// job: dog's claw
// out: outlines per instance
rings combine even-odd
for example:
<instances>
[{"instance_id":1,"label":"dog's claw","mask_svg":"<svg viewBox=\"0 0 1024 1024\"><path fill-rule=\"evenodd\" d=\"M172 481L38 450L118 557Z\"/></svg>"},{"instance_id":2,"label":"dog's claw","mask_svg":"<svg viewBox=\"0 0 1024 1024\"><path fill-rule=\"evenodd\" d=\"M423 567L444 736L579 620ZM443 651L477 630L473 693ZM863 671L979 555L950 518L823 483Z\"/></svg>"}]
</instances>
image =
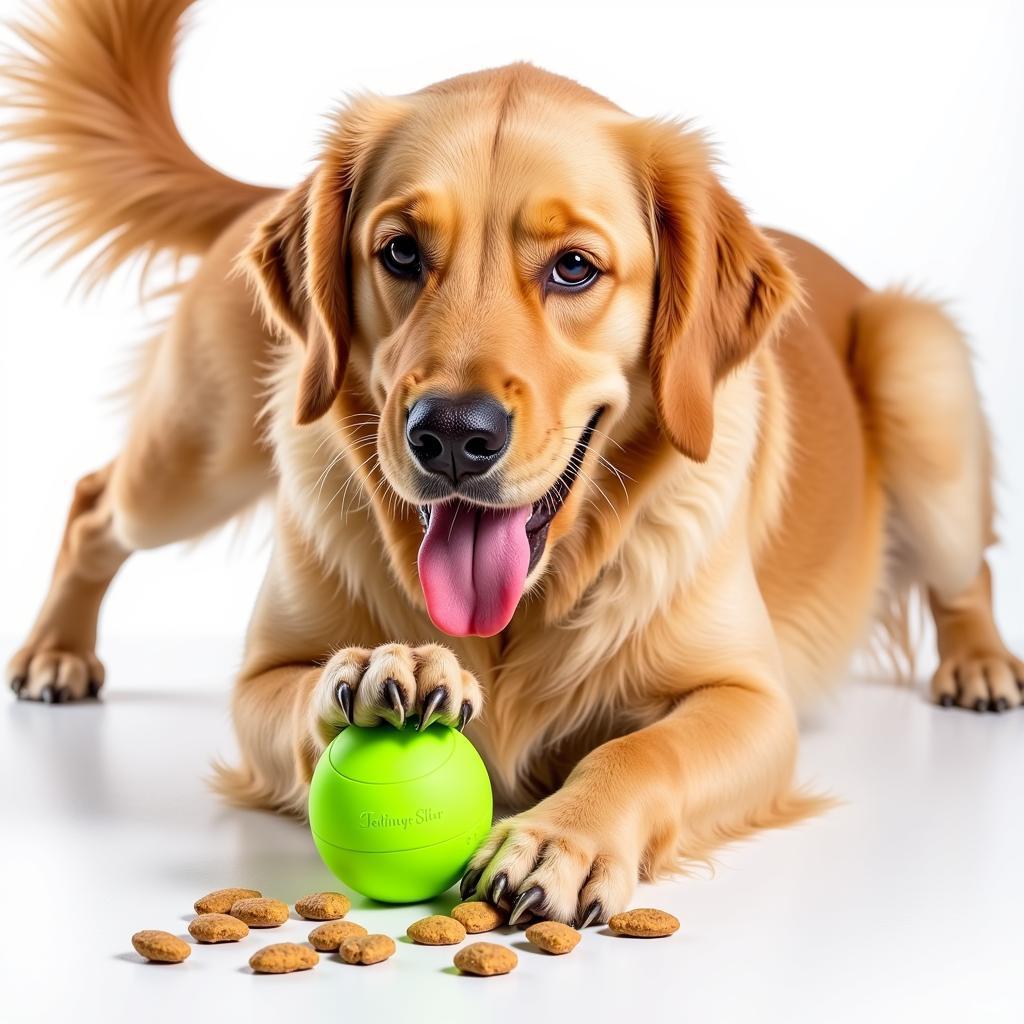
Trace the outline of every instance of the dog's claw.
<instances>
[{"instance_id":1,"label":"dog's claw","mask_svg":"<svg viewBox=\"0 0 1024 1024\"><path fill-rule=\"evenodd\" d=\"M51 704L58 703L57 691L55 686L51 684L47 684L42 690L40 694L40 698L43 703Z\"/></svg>"},{"instance_id":2,"label":"dog's claw","mask_svg":"<svg viewBox=\"0 0 1024 1024\"><path fill-rule=\"evenodd\" d=\"M26 676L16 676L10 680L10 686L13 693L20 698L21 693L27 682Z\"/></svg>"},{"instance_id":3,"label":"dog's claw","mask_svg":"<svg viewBox=\"0 0 1024 1024\"><path fill-rule=\"evenodd\" d=\"M352 711L353 703L352 690L350 686L347 682L341 682L336 689L336 700L348 725L352 725Z\"/></svg>"},{"instance_id":4,"label":"dog's claw","mask_svg":"<svg viewBox=\"0 0 1024 1024\"><path fill-rule=\"evenodd\" d=\"M535 885L529 889L519 894L515 900L508 919L509 926L514 926L525 913L544 902L546 894L542 887Z\"/></svg>"},{"instance_id":5,"label":"dog's claw","mask_svg":"<svg viewBox=\"0 0 1024 1024\"><path fill-rule=\"evenodd\" d=\"M499 872L495 877L492 882L488 899L492 905L498 906L501 898L504 893L508 883L507 875L503 872Z\"/></svg>"},{"instance_id":6,"label":"dog's claw","mask_svg":"<svg viewBox=\"0 0 1024 1024\"><path fill-rule=\"evenodd\" d=\"M974 710L979 713L988 710L988 703L985 699L979 698L974 705Z\"/></svg>"},{"instance_id":7,"label":"dog's claw","mask_svg":"<svg viewBox=\"0 0 1024 1024\"><path fill-rule=\"evenodd\" d=\"M87 694L91 698L97 698L101 689L101 685L97 680L93 679L88 682Z\"/></svg>"},{"instance_id":8,"label":"dog's claw","mask_svg":"<svg viewBox=\"0 0 1024 1024\"><path fill-rule=\"evenodd\" d=\"M405 718L405 709L400 691L396 680L392 678L388 678L384 684L384 695L394 713L394 719L391 723L396 729L401 729L404 724Z\"/></svg>"},{"instance_id":9,"label":"dog's claw","mask_svg":"<svg viewBox=\"0 0 1024 1024\"><path fill-rule=\"evenodd\" d=\"M1000 697L994 703L994 709L997 713L1001 713L1009 709L1009 703L1006 698Z\"/></svg>"},{"instance_id":10,"label":"dog's claw","mask_svg":"<svg viewBox=\"0 0 1024 1024\"><path fill-rule=\"evenodd\" d=\"M594 900L581 915L578 921L577 928L584 929L602 916L602 907L599 901Z\"/></svg>"},{"instance_id":11,"label":"dog's claw","mask_svg":"<svg viewBox=\"0 0 1024 1024\"><path fill-rule=\"evenodd\" d=\"M465 873L460 884L460 898L465 900L475 893L478 883L483 872L483 868L469 870Z\"/></svg>"},{"instance_id":12,"label":"dog's claw","mask_svg":"<svg viewBox=\"0 0 1024 1024\"><path fill-rule=\"evenodd\" d=\"M457 731L463 732L472 714L472 704L468 701L463 701L461 705L460 710L457 727Z\"/></svg>"},{"instance_id":13,"label":"dog's claw","mask_svg":"<svg viewBox=\"0 0 1024 1024\"><path fill-rule=\"evenodd\" d=\"M954 700L953 696L949 694L943 694L940 698L939 702L940 706L948 708L953 706Z\"/></svg>"},{"instance_id":14,"label":"dog's claw","mask_svg":"<svg viewBox=\"0 0 1024 1024\"><path fill-rule=\"evenodd\" d=\"M420 720L416 731L422 731L429 727L431 719L438 707L445 699L447 691L444 686L436 688L429 693L424 703L420 716Z\"/></svg>"}]
</instances>

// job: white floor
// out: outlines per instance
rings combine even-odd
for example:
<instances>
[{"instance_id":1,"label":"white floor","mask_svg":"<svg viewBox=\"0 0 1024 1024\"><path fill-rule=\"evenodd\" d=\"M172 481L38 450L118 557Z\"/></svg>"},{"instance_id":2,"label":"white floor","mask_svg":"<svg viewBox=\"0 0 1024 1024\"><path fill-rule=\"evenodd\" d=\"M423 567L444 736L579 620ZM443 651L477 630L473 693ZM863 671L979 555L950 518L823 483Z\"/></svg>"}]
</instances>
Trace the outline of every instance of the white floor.
<instances>
[{"instance_id":1,"label":"white floor","mask_svg":"<svg viewBox=\"0 0 1024 1024\"><path fill-rule=\"evenodd\" d=\"M226 684L237 651L231 642L169 642L107 644L109 690L100 704L50 707L6 701L0 704L0 879L0 1016L6 1021L57 1020L302 1019L519 1023L528 1016L553 1020L842 1021L1024 1021L1024 711L998 716L935 710L916 692L879 684L853 684L804 731L802 774L848 801L823 819L723 851L713 880L703 877L639 888L635 903L671 909L683 925L674 938L641 943L590 929L573 955L558 959L532 952L516 931L497 938L519 950L520 967L509 977L484 980L456 976L449 949L427 949L400 942L396 957L385 965L359 969L325 957L314 971L285 977L254 977L245 966L251 952L266 941L302 940L310 927L297 920L234 945L199 948L179 967L145 966L130 948L130 935L143 927L184 933L194 898L215 887L245 884L286 900L333 885L302 826L273 816L223 809L205 789L202 778L213 753L231 753ZM357 900L351 918L397 937L426 907L384 908Z\"/></svg>"}]
</instances>

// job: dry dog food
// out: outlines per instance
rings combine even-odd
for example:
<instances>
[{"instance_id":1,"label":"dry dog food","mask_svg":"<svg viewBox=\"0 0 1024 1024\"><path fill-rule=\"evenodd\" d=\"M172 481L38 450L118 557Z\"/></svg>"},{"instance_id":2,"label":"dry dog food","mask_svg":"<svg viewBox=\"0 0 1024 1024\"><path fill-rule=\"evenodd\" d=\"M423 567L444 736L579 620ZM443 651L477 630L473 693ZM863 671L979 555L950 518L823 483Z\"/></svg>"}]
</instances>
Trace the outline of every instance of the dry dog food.
<instances>
[{"instance_id":1,"label":"dry dog food","mask_svg":"<svg viewBox=\"0 0 1024 1024\"><path fill-rule=\"evenodd\" d=\"M505 975L517 966L518 958L514 951L504 946L486 942L475 942L461 949L454 957L454 964L460 971L480 976Z\"/></svg>"},{"instance_id":2,"label":"dry dog food","mask_svg":"<svg viewBox=\"0 0 1024 1024\"><path fill-rule=\"evenodd\" d=\"M137 953L152 962L169 963L179 963L188 958L191 952L191 948L187 942L169 932L158 930L142 930L132 935L132 943Z\"/></svg>"},{"instance_id":3,"label":"dry dog food","mask_svg":"<svg viewBox=\"0 0 1024 1024\"><path fill-rule=\"evenodd\" d=\"M507 914L499 908L483 901L470 901L454 906L450 916L463 925L467 933L473 934L491 931L505 924L507 920Z\"/></svg>"},{"instance_id":4,"label":"dry dog food","mask_svg":"<svg viewBox=\"0 0 1024 1024\"><path fill-rule=\"evenodd\" d=\"M381 962L392 956L397 949L392 938L381 934L368 935L350 937L342 942L338 951L341 958L345 963L367 965Z\"/></svg>"},{"instance_id":5,"label":"dry dog food","mask_svg":"<svg viewBox=\"0 0 1024 1024\"><path fill-rule=\"evenodd\" d=\"M632 937L663 937L673 934L680 926L678 919L667 912L649 908L638 908L614 915L609 919L609 926L616 934Z\"/></svg>"},{"instance_id":6,"label":"dry dog food","mask_svg":"<svg viewBox=\"0 0 1024 1024\"><path fill-rule=\"evenodd\" d=\"M294 943L277 943L261 948L249 960L250 967L257 973L274 974L281 974L310 969L319 962L319 954L307 946Z\"/></svg>"},{"instance_id":7,"label":"dry dog food","mask_svg":"<svg viewBox=\"0 0 1024 1024\"><path fill-rule=\"evenodd\" d=\"M546 952L557 955L565 954L571 952L580 941L581 935L577 930L564 924L552 921L545 921L534 924L527 928L525 934L528 941Z\"/></svg>"},{"instance_id":8,"label":"dry dog food","mask_svg":"<svg viewBox=\"0 0 1024 1024\"><path fill-rule=\"evenodd\" d=\"M336 921L323 924L311 931L308 936L308 940L315 949L321 952L337 952L342 942L349 938L367 935L367 929L357 923L349 921Z\"/></svg>"},{"instance_id":9,"label":"dry dog food","mask_svg":"<svg viewBox=\"0 0 1024 1024\"><path fill-rule=\"evenodd\" d=\"M250 928L241 920L226 914L216 913L198 915L189 925L188 929L190 934L200 943L217 943L238 941L248 935Z\"/></svg>"},{"instance_id":10,"label":"dry dog food","mask_svg":"<svg viewBox=\"0 0 1024 1024\"><path fill-rule=\"evenodd\" d=\"M308 920L321 921L332 921L344 917L351 907L351 902L346 895L336 892L322 892L309 895L299 900L295 903L296 912L302 917Z\"/></svg>"},{"instance_id":11,"label":"dry dog food","mask_svg":"<svg viewBox=\"0 0 1024 1024\"><path fill-rule=\"evenodd\" d=\"M456 919L441 915L432 915L417 921L408 927L407 932L408 937L418 944L433 945L452 945L463 941L466 936L466 928Z\"/></svg>"},{"instance_id":12,"label":"dry dog food","mask_svg":"<svg viewBox=\"0 0 1024 1024\"><path fill-rule=\"evenodd\" d=\"M250 898L260 898L263 894L258 890L242 888L225 888L210 893L195 902L194 907L197 914L217 913L227 914L234 903L240 900Z\"/></svg>"},{"instance_id":13,"label":"dry dog food","mask_svg":"<svg viewBox=\"0 0 1024 1024\"><path fill-rule=\"evenodd\" d=\"M263 898L247 898L236 901L230 908L230 916L237 918L249 926L256 928L276 927L288 920L289 914L288 906L280 900Z\"/></svg>"}]
</instances>

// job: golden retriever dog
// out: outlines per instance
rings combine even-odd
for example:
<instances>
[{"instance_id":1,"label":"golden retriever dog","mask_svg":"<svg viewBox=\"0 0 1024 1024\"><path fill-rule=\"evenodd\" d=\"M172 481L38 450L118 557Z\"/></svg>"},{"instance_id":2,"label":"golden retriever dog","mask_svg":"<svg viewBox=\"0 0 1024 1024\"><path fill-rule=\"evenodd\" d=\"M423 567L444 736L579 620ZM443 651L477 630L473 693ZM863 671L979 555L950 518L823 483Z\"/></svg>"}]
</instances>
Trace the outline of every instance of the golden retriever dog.
<instances>
[{"instance_id":1,"label":"golden retriever dog","mask_svg":"<svg viewBox=\"0 0 1024 1024\"><path fill-rule=\"evenodd\" d=\"M5 71L15 107L6 138L33 146L14 173L32 186L45 241L94 254L90 272L101 276L131 256L199 256L168 325L146 350L123 451L77 483L48 598L8 673L19 699L57 703L96 695L104 680L95 652L97 613L111 578L132 552L202 535L269 494L275 503L275 542L232 699L241 763L218 768L217 787L233 802L303 814L310 772L326 743L345 726L443 722L467 730L487 762L499 801L518 813L499 821L471 861L461 888L512 908L587 925L625 908L637 881L706 857L725 840L815 813L825 802L794 782L799 706L830 689L879 620L898 626L907 594L919 587L934 613L940 658L931 696L940 705L998 712L1021 705L1024 666L1006 650L994 622L985 548L993 541L990 443L964 338L940 307L909 294L873 291L807 241L756 227L721 183L703 138L675 122L633 116L581 85L524 63L464 75L394 98L362 94L331 118L315 170L288 192L242 185L206 165L187 148L172 122L167 86L175 37L188 0L52 0L25 26Z\"/></svg>"}]
</instances>

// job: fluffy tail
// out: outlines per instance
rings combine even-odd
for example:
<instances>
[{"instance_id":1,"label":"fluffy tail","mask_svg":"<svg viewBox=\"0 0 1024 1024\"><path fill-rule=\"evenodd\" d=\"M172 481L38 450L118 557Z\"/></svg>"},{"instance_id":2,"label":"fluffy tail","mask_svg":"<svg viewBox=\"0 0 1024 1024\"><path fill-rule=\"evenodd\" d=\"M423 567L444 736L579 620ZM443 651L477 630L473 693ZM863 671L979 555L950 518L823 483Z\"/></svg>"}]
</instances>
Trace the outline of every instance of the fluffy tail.
<instances>
[{"instance_id":1,"label":"fluffy tail","mask_svg":"<svg viewBox=\"0 0 1024 1024\"><path fill-rule=\"evenodd\" d=\"M176 257L204 252L229 223L255 202L275 192L228 178L199 159L182 140L172 117L167 88L181 16L194 0L47 0L22 24L13 27L20 44L8 53L0 72L5 88L3 106L14 115L0 129L0 139L31 144L27 155L11 167L6 180L25 184L29 196L21 212L34 229L32 253L52 245L61 247L61 262L96 246L82 278L91 285L133 256L144 255L147 265L158 252L167 251Z\"/></svg>"}]
</instances>

